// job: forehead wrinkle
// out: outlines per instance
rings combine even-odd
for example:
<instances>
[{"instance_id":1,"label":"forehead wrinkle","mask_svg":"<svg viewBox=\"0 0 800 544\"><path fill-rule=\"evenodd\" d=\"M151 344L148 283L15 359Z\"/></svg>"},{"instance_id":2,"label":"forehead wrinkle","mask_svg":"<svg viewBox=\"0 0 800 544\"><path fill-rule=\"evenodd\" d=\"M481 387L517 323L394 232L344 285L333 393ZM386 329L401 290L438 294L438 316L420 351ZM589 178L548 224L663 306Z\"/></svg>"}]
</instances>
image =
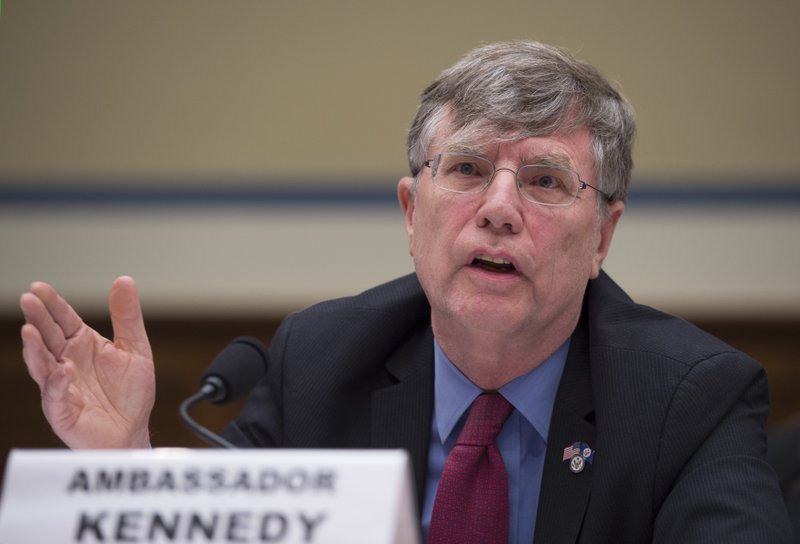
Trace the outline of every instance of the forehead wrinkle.
<instances>
[{"instance_id":1,"label":"forehead wrinkle","mask_svg":"<svg viewBox=\"0 0 800 544\"><path fill-rule=\"evenodd\" d=\"M468 124L451 132L452 123L449 111L431 143L431 148L439 147L439 152L465 154L482 157L492 161L496 160L502 144L514 144L526 139L513 135L505 135L494 133L477 123ZM568 154L558 152L526 154L522 149L519 155L519 166L534 164L577 170L576 164Z\"/></svg>"},{"instance_id":2,"label":"forehead wrinkle","mask_svg":"<svg viewBox=\"0 0 800 544\"><path fill-rule=\"evenodd\" d=\"M474 124L468 125L457 129L451 132L452 125L448 119L431 143L432 147L439 147L442 152L472 154L488 158L491 148L510 140Z\"/></svg>"}]
</instances>

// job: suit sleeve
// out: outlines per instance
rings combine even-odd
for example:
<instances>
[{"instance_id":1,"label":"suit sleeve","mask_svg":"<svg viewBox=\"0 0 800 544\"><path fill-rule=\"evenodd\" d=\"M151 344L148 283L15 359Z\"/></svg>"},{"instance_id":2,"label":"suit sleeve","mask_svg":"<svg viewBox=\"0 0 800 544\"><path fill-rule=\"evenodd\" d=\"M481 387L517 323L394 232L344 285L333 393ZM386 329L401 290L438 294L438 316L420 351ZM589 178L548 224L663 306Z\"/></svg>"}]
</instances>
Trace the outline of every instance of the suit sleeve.
<instances>
[{"instance_id":1,"label":"suit sleeve","mask_svg":"<svg viewBox=\"0 0 800 544\"><path fill-rule=\"evenodd\" d=\"M658 543L766 543L773 544L793 542L792 531L774 472L765 460L766 448L765 422L768 410L767 382L763 369L754 361L739 353L727 353L714 356L694 366L676 388L664 424L661 439L658 474L663 475L656 483L656 497L663 497L660 503L655 505L656 517L653 542Z\"/></svg>"}]
</instances>

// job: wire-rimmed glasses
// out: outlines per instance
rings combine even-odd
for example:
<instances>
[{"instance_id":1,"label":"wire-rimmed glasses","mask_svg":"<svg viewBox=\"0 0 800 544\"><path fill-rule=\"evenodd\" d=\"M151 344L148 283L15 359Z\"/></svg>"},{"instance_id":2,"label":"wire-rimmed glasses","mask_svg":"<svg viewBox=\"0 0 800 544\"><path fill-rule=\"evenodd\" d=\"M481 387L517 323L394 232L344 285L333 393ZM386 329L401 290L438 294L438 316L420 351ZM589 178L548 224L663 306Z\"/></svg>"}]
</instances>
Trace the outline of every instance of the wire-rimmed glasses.
<instances>
[{"instance_id":1,"label":"wire-rimmed glasses","mask_svg":"<svg viewBox=\"0 0 800 544\"><path fill-rule=\"evenodd\" d=\"M541 164L522 165L516 172L508 168L498 168L488 159L475 155L455 153L436 154L433 159L425 161L423 165L431 168L433 184L443 190L465 194L476 194L485 190L492 182L496 173L502 170L506 170L515 174L517 190L524 199L537 204L549 206L569 206L576 200L578 192L588 187L596 191L609 202L613 199L601 190L580 179L579 174L571 169L553 165Z\"/></svg>"}]
</instances>

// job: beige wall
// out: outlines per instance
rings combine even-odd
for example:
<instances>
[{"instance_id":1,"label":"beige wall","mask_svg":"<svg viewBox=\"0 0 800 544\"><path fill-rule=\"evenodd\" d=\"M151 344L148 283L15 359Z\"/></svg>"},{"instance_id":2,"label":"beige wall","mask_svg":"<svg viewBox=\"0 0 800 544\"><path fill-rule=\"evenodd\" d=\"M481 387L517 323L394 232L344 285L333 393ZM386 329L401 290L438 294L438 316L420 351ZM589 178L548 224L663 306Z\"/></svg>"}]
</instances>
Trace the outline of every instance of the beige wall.
<instances>
[{"instance_id":1,"label":"beige wall","mask_svg":"<svg viewBox=\"0 0 800 544\"><path fill-rule=\"evenodd\" d=\"M540 39L565 46L599 66L608 77L618 81L637 109L641 129L636 153L639 177L668 174L714 176L752 172L796 176L800 171L800 110L797 106L800 3L793 0L643 2L638 0L597 2L475 1L410 1L140 0L4 0L0 17L0 175L119 174L165 175L170 173L265 175L289 173L342 176L395 175L404 172L403 138L421 88L465 51L483 42L524 38Z\"/></svg>"},{"instance_id":2,"label":"beige wall","mask_svg":"<svg viewBox=\"0 0 800 544\"><path fill-rule=\"evenodd\" d=\"M171 184L305 182L391 183L405 172L404 139L421 88L468 49L485 42L531 37L565 46L594 63L620 86L636 107L640 125L636 151L636 184L705 182L725 192L728 183L750 185L756 179L779 184L800 184L800 110L797 106L800 3L793 1L563 2L466 1L428 2L221 0L4 0L0 17L0 184L33 187L55 184ZM18 293L35 277L55 282L91 311L100 307L114 274L136 273L156 309L246 312L273 304L275 312L358 289L410 269L399 214L394 210L265 210L252 215L235 210L109 210L11 208L0 203L0 313L14 313ZM800 313L800 294L793 270L800 268L800 216L795 209L714 211L712 218L701 207L679 213L663 207L656 213L630 210L608 265L641 299L679 311L717 312L740 311Z\"/></svg>"}]
</instances>

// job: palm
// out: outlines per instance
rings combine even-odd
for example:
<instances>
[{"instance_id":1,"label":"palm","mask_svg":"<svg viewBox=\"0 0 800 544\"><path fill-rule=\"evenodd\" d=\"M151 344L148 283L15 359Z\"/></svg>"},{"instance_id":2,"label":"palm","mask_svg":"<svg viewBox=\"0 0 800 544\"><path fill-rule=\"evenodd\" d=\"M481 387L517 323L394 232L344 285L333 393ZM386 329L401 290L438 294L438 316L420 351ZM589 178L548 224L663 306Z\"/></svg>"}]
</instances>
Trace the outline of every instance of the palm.
<instances>
[{"instance_id":1,"label":"palm","mask_svg":"<svg viewBox=\"0 0 800 544\"><path fill-rule=\"evenodd\" d=\"M145 332L132 279L124 278L115 282L109 304L116 338L111 342L83 323L71 307L46 284L35 284L30 294L24 295L21 304L27 320L22 333L25 359L32 376L40 386L44 413L56 434L69 446L74 448L91 447L100 448L142 446L147 445L147 423L154 400L155 384L151 350Z\"/></svg>"}]
</instances>

